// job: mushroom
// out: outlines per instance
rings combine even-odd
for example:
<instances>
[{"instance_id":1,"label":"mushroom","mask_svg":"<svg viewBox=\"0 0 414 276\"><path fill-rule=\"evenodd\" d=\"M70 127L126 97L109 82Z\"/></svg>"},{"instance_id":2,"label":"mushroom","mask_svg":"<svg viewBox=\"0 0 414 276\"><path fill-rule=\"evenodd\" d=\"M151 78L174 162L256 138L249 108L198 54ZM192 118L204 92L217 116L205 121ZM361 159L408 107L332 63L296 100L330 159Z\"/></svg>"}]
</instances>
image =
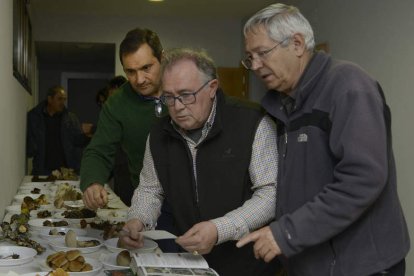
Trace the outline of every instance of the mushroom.
<instances>
[{"instance_id":1,"label":"mushroom","mask_svg":"<svg viewBox=\"0 0 414 276\"><path fill-rule=\"evenodd\" d=\"M130 254L128 250L123 250L117 255L116 262L118 266L130 266L131 258Z\"/></svg>"},{"instance_id":2,"label":"mushroom","mask_svg":"<svg viewBox=\"0 0 414 276\"><path fill-rule=\"evenodd\" d=\"M97 240L88 240L86 241L77 241L77 247L92 247L97 246L101 243Z\"/></svg>"},{"instance_id":3,"label":"mushroom","mask_svg":"<svg viewBox=\"0 0 414 276\"><path fill-rule=\"evenodd\" d=\"M65 238L65 242L66 246L72 248L76 248L77 246L77 238L76 233L72 230L70 230L66 233Z\"/></svg>"},{"instance_id":4,"label":"mushroom","mask_svg":"<svg viewBox=\"0 0 414 276\"><path fill-rule=\"evenodd\" d=\"M63 198L59 197L57 198L56 198L54 202L54 206L58 209L59 209L63 208L64 204L64 202Z\"/></svg>"}]
</instances>

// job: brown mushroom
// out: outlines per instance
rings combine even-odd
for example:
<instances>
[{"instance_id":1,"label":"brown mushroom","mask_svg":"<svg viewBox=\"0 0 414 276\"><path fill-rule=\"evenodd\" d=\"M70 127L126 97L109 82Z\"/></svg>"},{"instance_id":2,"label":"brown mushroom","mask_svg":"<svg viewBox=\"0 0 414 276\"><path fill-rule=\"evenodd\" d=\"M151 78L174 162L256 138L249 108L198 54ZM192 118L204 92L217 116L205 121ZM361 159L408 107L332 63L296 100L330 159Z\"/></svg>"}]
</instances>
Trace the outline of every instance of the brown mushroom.
<instances>
[{"instance_id":1,"label":"brown mushroom","mask_svg":"<svg viewBox=\"0 0 414 276\"><path fill-rule=\"evenodd\" d=\"M130 266L131 258L130 254L128 250L123 250L117 255L116 262L118 266Z\"/></svg>"}]
</instances>

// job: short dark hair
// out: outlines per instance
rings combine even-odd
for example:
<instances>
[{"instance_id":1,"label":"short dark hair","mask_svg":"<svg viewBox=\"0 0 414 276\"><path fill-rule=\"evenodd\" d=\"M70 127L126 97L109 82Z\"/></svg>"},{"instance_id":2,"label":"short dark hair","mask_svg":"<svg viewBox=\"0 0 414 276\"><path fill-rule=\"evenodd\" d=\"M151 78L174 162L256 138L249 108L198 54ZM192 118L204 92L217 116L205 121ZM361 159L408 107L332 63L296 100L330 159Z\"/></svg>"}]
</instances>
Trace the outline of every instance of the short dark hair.
<instances>
[{"instance_id":1,"label":"short dark hair","mask_svg":"<svg viewBox=\"0 0 414 276\"><path fill-rule=\"evenodd\" d=\"M118 75L120 76L116 76L110 80L109 81L108 88L110 89L114 89L118 88L126 82L127 82L127 80L124 76Z\"/></svg>"},{"instance_id":2,"label":"short dark hair","mask_svg":"<svg viewBox=\"0 0 414 276\"><path fill-rule=\"evenodd\" d=\"M98 106L102 106L102 105L107 99L109 95L109 91L115 89L116 89L123 85L128 80L123 76L119 75L109 80L109 81L107 86L98 90L96 97L96 101L98 105ZM101 98L102 96L102 100Z\"/></svg>"},{"instance_id":3,"label":"short dark hair","mask_svg":"<svg viewBox=\"0 0 414 276\"><path fill-rule=\"evenodd\" d=\"M119 56L121 64L123 64L122 58L124 55L133 53L139 49L139 47L146 43L149 45L152 50L154 56L161 62L163 48L157 33L154 32L148 29L143 29L137 28L128 32L123 40L120 45Z\"/></svg>"},{"instance_id":4,"label":"short dark hair","mask_svg":"<svg viewBox=\"0 0 414 276\"><path fill-rule=\"evenodd\" d=\"M104 87L104 88L99 89L96 95L96 101L97 105L101 107L104 102L105 102L108 97L109 91L108 87ZM101 98L102 96L102 100Z\"/></svg>"},{"instance_id":5,"label":"short dark hair","mask_svg":"<svg viewBox=\"0 0 414 276\"><path fill-rule=\"evenodd\" d=\"M53 97L59 92L61 91L65 91L65 90L62 86L58 85L54 85L56 86L53 86L49 88L47 93L46 98L50 96Z\"/></svg>"}]
</instances>

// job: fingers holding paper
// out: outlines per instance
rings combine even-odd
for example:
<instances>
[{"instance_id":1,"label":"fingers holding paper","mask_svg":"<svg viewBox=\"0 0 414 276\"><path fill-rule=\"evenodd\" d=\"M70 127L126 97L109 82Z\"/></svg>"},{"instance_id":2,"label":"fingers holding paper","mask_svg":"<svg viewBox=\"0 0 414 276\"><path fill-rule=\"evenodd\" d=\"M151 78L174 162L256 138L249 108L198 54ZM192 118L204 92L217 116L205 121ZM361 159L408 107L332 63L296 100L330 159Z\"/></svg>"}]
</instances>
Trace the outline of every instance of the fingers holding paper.
<instances>
[{"instance_id":1,"label":"fingers holding paper","mask_svg":"<svg viewBox=\"0 0 414 276\"><path fill-rule=\"evenodd\" d=\"M185 233L181 236L176 239L177 244L178 244L186 250L196 255L199 254L205 254L209 253L217 242L218 235L217 230L215 224L209 221L205 221L196 224Z\"/></svg>"},{"instance_id":2,"label":"fingers holding paper","mask_svg":"<svg viewBox=\"0 0 414 276\"><path fill-rule=\"evenodd\" d=\"M270 262L272 259L281 254L281 251L273 235L269 226L266 226L245 236L237 242L236 246L240 248L250 242L254 242L253 248L256 259L262 258L265 262Z\"/></svg>"},{"instance_id":3,"label":"fingers holding paper","mask_svg":"<svg viewBox=\"0 0 414 276\"><path fill-rule=\"evenodd\" d=\"M144 246L144 238L142 234L140 233L143 229L144 228L142 222L137 219L131 219L125 224L120 234L118 242L118 246L123 248L130 249L135 249L140 248Z\"/></svg>"}]
</instances>

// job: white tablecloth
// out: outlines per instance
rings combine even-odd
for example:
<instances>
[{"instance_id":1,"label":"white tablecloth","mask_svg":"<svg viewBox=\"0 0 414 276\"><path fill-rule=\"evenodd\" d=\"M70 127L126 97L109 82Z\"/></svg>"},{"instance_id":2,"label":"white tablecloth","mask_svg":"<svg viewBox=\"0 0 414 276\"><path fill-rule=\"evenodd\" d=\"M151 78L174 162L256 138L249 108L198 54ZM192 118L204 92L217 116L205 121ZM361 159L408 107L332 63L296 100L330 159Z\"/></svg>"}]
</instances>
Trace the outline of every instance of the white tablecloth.
<instances>
[{"instance_id":1,"label":"white tablecloth","mask_svg":"<svg viewBox=\"0 0 414 276\"><path fill-rule=\"evenodd\" d=\"M0 266L0 276L5 274L11 271L21 274L33 272L37 272L44 271L40 265L40 262L44 261L49 255L56 252L48 245L48 242L43 239L35 232L31 232L31 239L32 239L38 242L46 248L46 251L41 254L36 256L33 261L22 265L14 266ZM103 245L98 251L91 253L85 254L81 254L85 257L93 258L98 260L106 254L113 254ZM106 190L111 194L110 200L114 203L121 209L127 207L113 192L108 185L105 185ZM88 225L87 232L88 230L87 236L89 237L98 238L102 240L103 231L89 228ZM25 176L22 181L22 183L26 183L31 182L32 176ZM6 213L3 220L9 222L12 214ZM16 245L6 241L2 241L0 245ZM103 269L97 275L105 275ZM17 202L12 203L17 205Z\"/></svg>"},{"instance_id":2,"label":"white tablecloth","mask_svg":"<svg viewBox=\"0 0 414 276\"><path fill-rule=\"evenodd\" d=\"M11 271L21 274L25 273L45 271L41 266L40 262L44 261L49 255L56 252L49 246L47 242L36 234L33 234L32 239L38 242L46 248L46 251L41 254L36 256L33 261L22 265L14 266L0 266L0 273L7 273ZM86 254L83 253L82 256L99 260L103 254L113 254L103 245L98 251ZM102 231L88 228L88 232L87 236L92 237L98 238L102 240ZM15 245L8 242L1 242L0 245ZM98 275L105 275L102 270Z\"/></svg>"}]
</instances>

